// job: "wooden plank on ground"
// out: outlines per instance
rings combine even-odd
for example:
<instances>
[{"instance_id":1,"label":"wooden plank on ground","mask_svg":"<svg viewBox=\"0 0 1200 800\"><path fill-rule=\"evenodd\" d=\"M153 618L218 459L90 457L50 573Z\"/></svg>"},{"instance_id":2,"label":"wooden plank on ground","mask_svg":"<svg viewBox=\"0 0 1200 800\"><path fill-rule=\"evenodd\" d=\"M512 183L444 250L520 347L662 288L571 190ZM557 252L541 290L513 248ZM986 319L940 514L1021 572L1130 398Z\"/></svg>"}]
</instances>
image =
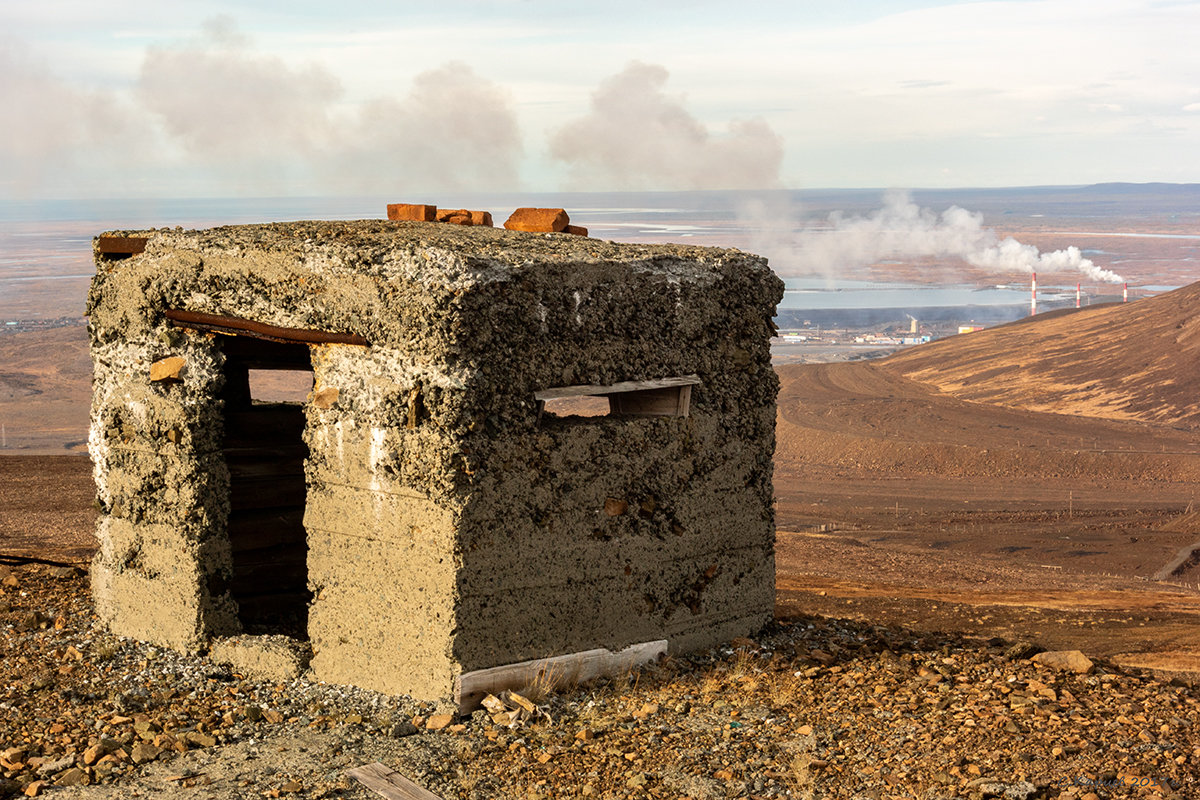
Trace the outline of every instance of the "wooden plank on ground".
<instances>
[{"instance_id":1,"label":"wooden plank on ground","mask_svg":"<svg viewBox=\"0 0 1200 800\"><path fill-rule=\"evenodd\" d=\"M442 800L438 796L421 787L397 772L388 768L381 763L377 762L348 770L347 775L388 800Z\"/></svg>"},{"instance_id":2,"label":"wooden plank on ground","mask_svg":"<svg viewBox=\"0 0 1200 800\"><path fill-rule=\"evenodd\" d=\"M602 677L613 676L654 660L667 652L667 640L656 640L630 646L616 653L603 648L488 668L463 674L456 681L454 698L461 714L473 710L487 694L498 694L504 690L519 690L532 685L553 689L584 683Z\"/></svg>"}]
</instances>

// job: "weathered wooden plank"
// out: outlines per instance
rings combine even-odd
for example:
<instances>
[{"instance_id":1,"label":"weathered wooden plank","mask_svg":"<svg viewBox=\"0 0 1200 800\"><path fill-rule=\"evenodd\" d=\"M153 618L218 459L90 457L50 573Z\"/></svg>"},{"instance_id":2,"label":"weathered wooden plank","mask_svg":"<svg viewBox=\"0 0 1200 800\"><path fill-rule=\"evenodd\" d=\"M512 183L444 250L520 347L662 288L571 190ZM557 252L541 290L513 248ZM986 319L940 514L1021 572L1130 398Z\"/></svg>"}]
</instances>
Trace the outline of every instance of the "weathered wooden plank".
<instances>
[{"instance_id":1,"label":"weathered wooden plank","mask_svg":"<svg viewBox=\"0 0 1200 800\"><path fill-rule=\"evenodd\" d=\"M100 253L112 257L129 257L143 252L149 237L138 237L107 235L102 235L97 238L97 248Z\"/></svg>"},{"instance_id":2,"label":"weathered wooden plank","mask_svg":"<svg viewBox=\"0 0 1200 800\"><path fill-rule=\"evenodd\" d=\"M606 395L625 392L633 392L674 387L697 385L701 382L698 375L691 375L641 381L627 381L609 385L581 385L550 388L534 392L535 400L545 400L566 397L586 395Z\"/></svg>"},{"instance_id":3,"label":"weathered wooden plank","mask_svg":"<svg viewBox=\"0 0 1200 800\"><path fill-rule=\"evenodd\" d=\"M286 545L305 548L306 536L303 526L304 508L270 509L263 511L233 511L226 525L232 550L236 553Z\"/></svg>"},{"instance_id":4,"label":"weathered wooden plank","mask_svg":"<svg viewBox=\"0 0 1200 800\"><path fill-rule=\"evenodd\" d=\"M235 511L262 509L301 507L305 504L307 495L305 481L294 478L282 480L277 476L260 476L243 478L231 481L230 490L231 508Z\"/></svg>"},{"instance_id":5,"label":"weathered wooden plank","mask_svg":"<svg viewBox=\"0 0 1200 800\"><path fill-rule=\"evenodd\" d=\"M240 318L174 309L167 309L163 314L177 326L228 334L248 336L283 343L335 343L368 346L367 340L356 334L283 327Z\"/></svg>"},{"instance_id":6,"label":"weathered wooden plank","mask_svg":"<svg viewBox=\"0 0 1200 800\"><path fill-rule=\"evenodd\" d=\"M349 770L346 775L358 781L371 790L388 800L441 800L441 798L380 763L376 762Z\"/></svg>"},{"instance_id":7,"label":"weathered wooden plank","mask_svg":"<svg viewBox=\"0 0 1200 800\"><path fill-rule=\"evenodd\" d=\"M304 464L303 459L277 459L266 458L255 461L245 460L234 461L227 459L227 465L232 479L265 477L283 480L291 478L303 483L304 479Z\"/></svg>"},{"instance_id":8,"label":"weathered wooden plank","mask_svg":"<svg viewBox=\"0 0 1200 800\"><path fill-rule=\"evenodd\" d=\"M304 430L305 417L304 410L299 405L271 404L242 409L226 409L224 416L224 428L226 432L226 446L230 449L239 450L258 445L271 446L299 442Z\"/></svg>"},{"instance_id":9,"label":"weathered wooden plank","mask_svg":"<svg viewBox=\"0 0 1200 800\"><path fill-rule=\"evenodd\" d=\"M686 386L618 393L609 395L610 413L631 416L661 416L684 417L688 416L691 385Z\"/></svg>"},{"instance_id":10,"label":"weathered wooden plank","mask_svg":"<svg viewBox=\"0 0 1200 800\"><path fill-rule=\"evenodd\" d=\"M255 446L231 447L222 448L228 463L245 462L272 459L276 460L299 459L307 458L308 452L307 446L300 442L289 443L285 442L262 442Z\"/></svg>"},{"instance_id":11,"label":"weathered wooden plank","mask_svg":"<svg viewBox=\"0 0 1200 800\"><path fill-rule=\"evenodd\" d=\"M630 646L616 653L603 648L488 668L463 674L456 681L454 697L461 713L467 713L477 707L486 694L497 694L504 690L518 690L534 684L552 689L579 684L628 671L658 658L667 652L667 640L656 640Z\"/></svg>"}]
</instances>

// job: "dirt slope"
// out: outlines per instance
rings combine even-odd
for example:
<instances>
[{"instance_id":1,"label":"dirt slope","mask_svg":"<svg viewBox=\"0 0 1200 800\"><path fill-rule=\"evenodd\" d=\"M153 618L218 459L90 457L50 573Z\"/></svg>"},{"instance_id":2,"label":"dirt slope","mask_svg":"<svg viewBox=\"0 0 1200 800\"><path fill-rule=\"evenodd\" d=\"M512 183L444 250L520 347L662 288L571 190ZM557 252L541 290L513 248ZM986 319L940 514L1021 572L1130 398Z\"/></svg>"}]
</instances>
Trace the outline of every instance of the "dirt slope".
<instances>
[{"instance_id":1,"label":"dirt slope","mask_svg":"<svg viewBox=\"0 0 1200 800\"><path fill-rule=\"evenodd\" d=\"M915 348L881 362L777 366L780 377L776 458L778 601L782 614L793 608L923 628L1031 638L1048 645L1105 654L1123 663L1194 674L1200 671L1199 603L1200 559L1191 557L1200 537L1195 501L1200 482L1200 347L1191 310L1200 310L1200 287L1190 287L1154 300L1055 314Z\"/></svg>"},{"instance_id":2,"label":"dirt slope","mask_svg":"<svg viewBox=\"0 0 1200 800\"><path fill-rule=\"evenodd\" d=\"M0 556L16 556L59 560L75 564L86 564L93 554L97 543L93 533L96 524L95 493L90 459L78 456L13 456L0 454Z\"/></svg>"},{"instance_id":3,"label":"dirt slope","mask_svg":"<svg viewBox=\"0 0 1200 800\"><path fill-rule=\"evenodd\" d=\"M953 337L899 353L883 362L886 369L966 400L1029 410L1200 427L1200 282L1157 297L1128 304L1112 304L1043 315L962 336Z\"/></svg>"},{"instance_id":4,"label":"dirt slope","mask_svg":"<svg viewBox=\"0 0 1200 800\"><path fill-rule=\"evenodd\" d=\"M896 373L887 364L857 363L778 366L781 383L776 468L785 476L793 465L817 463L899 476L1074 478L1086 481L1137 480L1175 482L1200 480L1200 433L1135 421L1098 419L966 402Z\"/></svg>"},{"instance_id":5,"label":"dirt slope","mask_svg":"<svg viewBox=\"0 0 1200 800\"><path fill-rule=\"evenodd\" d=\"M91 393L91 363L88 349L86 327L72 326L39 331L0 335L0 422L4 427L0 453L48 453L81 452L85 451Z\"/></svg>"}]
</instances>

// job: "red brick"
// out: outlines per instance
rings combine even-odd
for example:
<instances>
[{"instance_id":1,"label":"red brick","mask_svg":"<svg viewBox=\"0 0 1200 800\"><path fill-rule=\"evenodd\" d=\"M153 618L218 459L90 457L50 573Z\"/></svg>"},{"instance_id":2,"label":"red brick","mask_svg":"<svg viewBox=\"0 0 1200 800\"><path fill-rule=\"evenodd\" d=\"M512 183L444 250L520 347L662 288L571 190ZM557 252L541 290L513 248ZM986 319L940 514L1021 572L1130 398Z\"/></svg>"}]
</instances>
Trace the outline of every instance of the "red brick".
<instances>
[{"instance_id":1,"label":"red brick","mask_svg":"<svg viewBox=\"0 0 1200 800\"><path fill-rule=\"evenodd\" d=\"M572 225L567 225L562 232L587 237L588 235L588 229L584 227Z\"/></svg>"},{"instance_id":2,"label":"red brick","mask_svg":"<svg viewBox=\"0 0 1200 800\"><path fill-rule=\"evenodd\" d=\"M437 213L436 220L444 223L464 225L493 227L494 223L490 212L464 209L443 209Z\"/></svg>"},{"instance_id":3,"label":"red brick","mask_svg":"<svg viewBox=\"0 0 1200 800\"><path fill-rule=\"evenodd\" d=\"M423 221L434 222L437 218L437 206L422 204L387 204L387 219L392 220Z\"/></svg>"},{"instance_id":4,"label":"red brick","mask_svg":"<svg viewBox=\"0 0 1200 800\"><path fill-rule=\"evenodd\" d=\"M473 222L470 211L463 209L455 210L442 210L437 213L437 222L470 226Z\"/></svg>"},{"instance_id":5,"label":"red brick","mask_svg":"<svg viewBox=\"0 0 1200 800\"><path fill-rule=\"evenodd\" d=\"M563 208L530 208L517 208L504 224L505 229L532 232L561 232L569 225L569 217Z\"/></svg>"}]
</instances>

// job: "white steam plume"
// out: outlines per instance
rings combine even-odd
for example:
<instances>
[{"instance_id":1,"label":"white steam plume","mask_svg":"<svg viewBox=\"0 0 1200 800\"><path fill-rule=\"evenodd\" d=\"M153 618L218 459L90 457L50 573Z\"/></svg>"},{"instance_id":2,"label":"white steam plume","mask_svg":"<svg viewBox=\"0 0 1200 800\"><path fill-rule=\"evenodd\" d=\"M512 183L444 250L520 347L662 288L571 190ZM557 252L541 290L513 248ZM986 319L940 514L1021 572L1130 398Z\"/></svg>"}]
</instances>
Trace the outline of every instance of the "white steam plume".
<instances>
[{"instance_id":1,"label":"white steam plume","mask_svg":"<svg viewBox=\"0 0 1200 800\"><path fill-rule=\"evenodd\" d=\"M574 188L635 190L656 189L696 190L705 189L764 189L778 186L783 153L781 138L761 119L732 121L725 136L714 136L676 99L662 91L670 74L664 67L634 61L619 73L604 80L592 96L590 113L563 126L550 136L551 157L567 163Z\"/></svg>"},{"instance_id":2,"label":"white steam plume","mask_svg":"<svg viewBox=\"0 0 1200 800\"><path fill-rule=\"evenodd\" d=\"M845 267L870 264L884 258L956 257L976 267L1007 272L1051 272L1075 270L1095 281L1117 283L1124 279L1115 272L1100 268L1073 246L1053 252L1042 253L1035 247L1008 237L1001 240L994 231L982 226L982 215L954 206L939 214L916 206L905 192L888 192L883 207L866 216L847 217L837 211L830 216L828 230L806 230L793 239L784 256L775 260L777 271L799 274L814 273L830 275Z\"/></svg>"},{"instance_id":3,"label":"white steam plume","mask_svg":"<svg viewBox=\"0 0 1200 800\"><path fill-rule=\"evenodd\" d=\"M411 92L402 100L383 98L368 102L342 132L343 144L332 164L337 171L325 181L352 191L441 189L466 190L513 190L519 182L518 163L522 150L520 133L510 97L502 88L478 76L469 66L456 62L416 75Z\"/></svg>"},{"instance_id":4,"label":"white steam plume","mask_svg":"<svg viewBox=\"0 0 1200 800\"><path fill-rule=\"evenodd\" d=\"M144 62L138 95L188 157L231 180L248 181L251 191L280 184L314 191L405 192L439 189L513 189L521 148L515 115L507 93L461 64L451 64L419 74L405 98L379 97L343 112L335 106L343 94L340 82L321 65L290 66L277 58L255 52L226 17L208 22L199 41L150 49Z\"/></svg>"},{"instance_id":5,"label":"white steam plume","mask_svg":"<svg viewBox=\"0 0 1200 800\"><path fill-rule=\"evenodd\" d=\"M0 193L18 197L42 194L69 194L82 173L108 185L118 180L123 168L123 156L145 150L146 138L128 104L112 92L73 87L56 77L44 61L22 44L0 36L0 108L4 109L5 121L0 127Z\"/></svg>"},{"instance_id":6,"label":"white steam plume","mask_svg":"<svg viewBox=\"0 0 1200 800\"><path fill-rule=\"evenodd\" d=\"M28 49L0 35L0 103L10 123L0 127L0 196L114 196L170 194L381 193L401 199L415 192L462 189L491 190L517 188L521 142L509 93L460 64L449 64L420 74L393 95L347 104L340 80L322 64L294 64L255 49L227 17L207 21L197 37L147 48L136 84L131 91L87 89L62 81Z\"/></svg>"},{"instance_id":7,"label":"white steam plume","mask_svg":"<svg viewBox=\"0 0 1200 800\"><path fill-rule=\"evenodd\" d=\"M157 116L168 134L190 154L209 160L242 161L306 154L320 149L331 137L330 105L343 94L339 81L319 64L292 68L278 58L254 53L248 39L237 32L230 17L216 17L205 22L199 39L168 46L151 46L144 57L136 95L143 105Z\"/></svg>"}]
</instances>

